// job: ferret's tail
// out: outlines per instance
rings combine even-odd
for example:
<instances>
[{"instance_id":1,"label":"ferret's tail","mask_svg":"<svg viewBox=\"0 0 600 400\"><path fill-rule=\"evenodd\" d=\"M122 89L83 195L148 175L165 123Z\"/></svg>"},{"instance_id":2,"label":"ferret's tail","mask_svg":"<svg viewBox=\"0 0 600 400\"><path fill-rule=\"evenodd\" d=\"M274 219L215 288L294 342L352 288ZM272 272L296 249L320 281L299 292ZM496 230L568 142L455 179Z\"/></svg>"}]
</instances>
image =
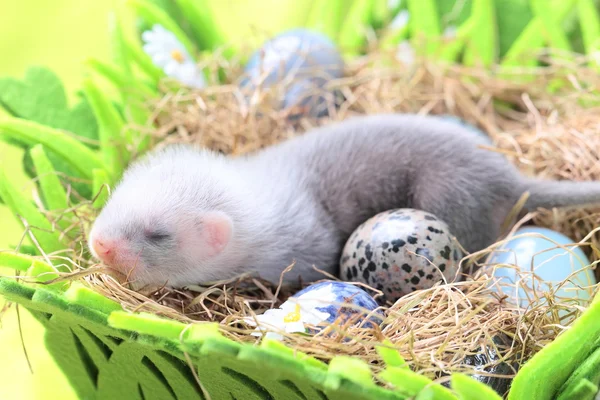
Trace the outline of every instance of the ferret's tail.
<instances>
[{"instance_id":1,"label":"ferret's tail","mask_svg":"<svg viewBox=\"0 0 600 400\"><path fill-rule=\"evenodd\" d=\"M533 211L537 208L547 208L577 206L600 205L600 182L584 182L562 181L555 181L532 179L527 179L523 184L521 194L525 192L529 192L529 197L525 204L524 208L529 211Z\"/></svg>"}]
</instances>

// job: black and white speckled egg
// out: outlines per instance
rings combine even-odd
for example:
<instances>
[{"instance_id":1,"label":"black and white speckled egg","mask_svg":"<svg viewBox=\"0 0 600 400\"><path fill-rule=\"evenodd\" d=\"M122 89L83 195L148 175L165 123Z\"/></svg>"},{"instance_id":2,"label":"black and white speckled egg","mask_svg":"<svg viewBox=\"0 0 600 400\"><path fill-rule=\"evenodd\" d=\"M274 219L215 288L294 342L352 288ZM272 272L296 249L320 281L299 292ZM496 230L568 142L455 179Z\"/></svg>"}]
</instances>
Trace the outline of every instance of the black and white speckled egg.
<instances>
[{"instance_id":1,"label":"black and white speckled egg","mask_svg":"<svg viewBox=\"0 0 600 400\"><path fill-rule=\"evenodd\" d=\"M461 253L446 224L430 213L414 209L396 209L380 213L360 225L351 235L344 248L340 263L340 278L349 281L362 282L382 291L386 300L393 301L413 291L429 288L443 279L442 274L448 282L456 278Z\"/></svg>"}]
</instances>

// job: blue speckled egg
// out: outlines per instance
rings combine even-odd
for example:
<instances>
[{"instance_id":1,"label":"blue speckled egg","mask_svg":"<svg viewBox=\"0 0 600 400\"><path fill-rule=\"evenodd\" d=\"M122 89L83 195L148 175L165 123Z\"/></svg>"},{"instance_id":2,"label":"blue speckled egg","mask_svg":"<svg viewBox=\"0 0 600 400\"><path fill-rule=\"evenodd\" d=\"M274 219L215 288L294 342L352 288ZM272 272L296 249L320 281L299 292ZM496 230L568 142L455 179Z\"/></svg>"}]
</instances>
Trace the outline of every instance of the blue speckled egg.
<instances>
[{"instance_id":1,"label":"blue speckled egg","mask_svg":"<svg viewBox=\"0 0 600 400\"><path fill-rule=\"evenodd\" d=\"M296 293L292 298L297 299L299 303L313 307L317 310L324 313L328 313L329 317L322 322L331 323L337 320L347 321L350 317L355 324L359 323L367 317L371 311L376 310L378 306L377 302L364 290L357 286L348 283L335 281L325 281L313 284ZM378 325L383 321L383 314L381 310L378 310L369 316L370 321ZM362 326L367 327L373 326L368 322Z\"/></svg>"},{"instance_id":2,"label":"blue speckled egg","mask_svg":"<svg viewBox=\"0 0 600 400\"><path fill-rule=\"evenodd\" d=\"M289 110L291 116L309 115L317 117L327 115L329 104L335 104L335 96L331 93L324 92L323 87L329 80L339 78L343 76L344 63L341 55L333 42L327 37L319 33L304 29L294 29L285 32L268 41L257 51L250 58L245 68L246 77L242 82L242 87L249 87L253 88L259 85L267 87L279 82L289 82L282 100L281 109Z\"/></svg>"},{"instance_id":3,"label":"blue speckled egg","mask_svg":"<svg viewBox=\"0 0 600 400\"><path fill-rule=\"evenodd\" d=\"M451 282L456 278L460 259L462 254L447 225L433 214L421 210L411 209L396 209L380 213L366 221L356 229L345 244L340 262L340 277L347 281L361 282L382 291L384 295L381 299L393 302L405 295L417 290L427 289L444 280Z\"/></svg>"},{"instance_id":4,"label":"blue speckled egg","mask_svg":"<svg viewBox=\"0 0 600 400\"><path fill-rule=\"evenodd\" d=\"M593 294L590 286L596 283L593 271L589 268L590 262L581 249L575 246L564 248L557 247L557 244L563 246L574 243L571 239L560 233L546 228L536 227L525 227L516 231L514 235L531 234L536 234L544 237L525 236L512 239L493 253L490 259L490 264L507 264L512 267L506 267L494 266L493 276L497 278L499 287L494 286L494 290L501 290L503 294L508 295L510 301L523 307L529 307L531 299L541 298L537 305L547 303L542 292L549 292L565 279L571 276L569 281L556 290L555 298L562 302L573 300L577 303L585 305ZM520 281L518 290L514 285L516 281ZM532 290L537 290L537 296Z\"/></svg>"}]
</instances>

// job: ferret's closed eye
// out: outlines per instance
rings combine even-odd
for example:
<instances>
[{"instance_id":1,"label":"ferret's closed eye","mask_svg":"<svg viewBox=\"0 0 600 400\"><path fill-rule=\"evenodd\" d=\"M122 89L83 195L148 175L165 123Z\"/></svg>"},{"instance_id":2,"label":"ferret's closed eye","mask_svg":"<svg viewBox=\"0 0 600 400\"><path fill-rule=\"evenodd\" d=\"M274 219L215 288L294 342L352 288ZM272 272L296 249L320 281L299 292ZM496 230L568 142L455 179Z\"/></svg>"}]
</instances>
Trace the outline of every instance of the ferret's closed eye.
<instances>
[{"instance_id":1,"label":"ferret's closed eye","mask_svg":"<svg viewBox=\"0 0 600 400\"><path fill-rule=\"evenodd\" d=\"M150 231L145 233L145 235L147 239L153 242L159 242L164 241L170 238L171 237L169 233L158 231Z\"/></svg>"}]
</instances>

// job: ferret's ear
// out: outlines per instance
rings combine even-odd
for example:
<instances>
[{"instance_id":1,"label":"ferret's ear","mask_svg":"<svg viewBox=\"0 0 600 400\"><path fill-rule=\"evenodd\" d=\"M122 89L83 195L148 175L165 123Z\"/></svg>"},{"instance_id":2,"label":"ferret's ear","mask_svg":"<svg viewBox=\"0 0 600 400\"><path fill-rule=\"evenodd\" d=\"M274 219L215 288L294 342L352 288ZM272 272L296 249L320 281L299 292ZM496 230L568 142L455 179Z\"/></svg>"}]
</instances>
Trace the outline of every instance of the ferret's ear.
<instances>
[{"instance_id":1,"label":"ferret's ear","mask_svg":"<svg viewBox=\"0 0 600 400\"><path fill-rule=\"evenodd\" d=\"M230 217L225 213L217 211L213 211L202 214L201 218L201 237L209 257L218 255L227 245L231 239L233 228L233 223Z\"/></svg>"},{"instance_id":2,"label":"ferret's ear","mask_svg":"<svg viewBox=\"0 0 600 400\"><path fill-rule=\"evenodd\" d=\"M214 257L222 252L231 240L233 229L233 222L227 214L217 211L208 211L195 216L181 225L178 237L178 245L180 250L188 257L198 260Z\"/></svg>"}]
</instances>

